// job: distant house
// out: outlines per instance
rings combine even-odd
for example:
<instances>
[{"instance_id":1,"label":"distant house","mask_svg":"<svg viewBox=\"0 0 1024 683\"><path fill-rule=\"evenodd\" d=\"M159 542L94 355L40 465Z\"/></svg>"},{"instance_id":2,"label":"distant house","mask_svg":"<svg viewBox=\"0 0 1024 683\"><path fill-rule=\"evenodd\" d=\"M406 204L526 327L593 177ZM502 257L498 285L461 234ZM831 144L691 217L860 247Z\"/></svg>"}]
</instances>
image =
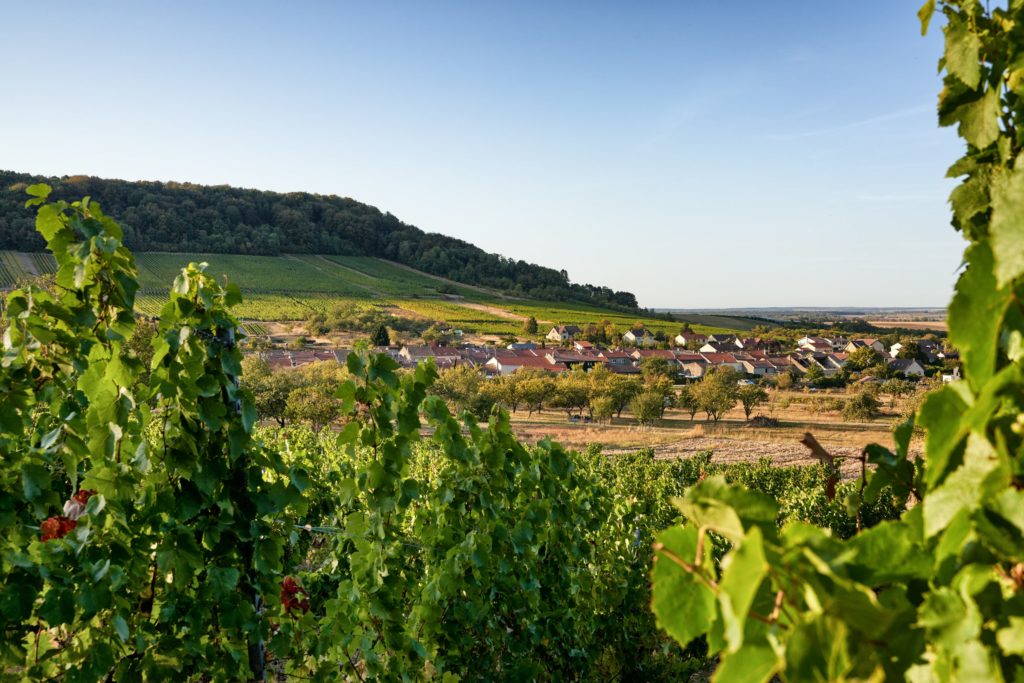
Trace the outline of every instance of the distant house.
<instances>
[{"instance_id":1,"label":"distant house","mask_svg":"<svg viewBox=\"0 0 1024 683\"><path fill-rule=\"evenodd\" d=\"M904 359L894 358L889 362L889 366L894 372L902 374L906 376L914 376L923 377L925 374L924 368L914 359Z\"/></svg>"},{"instance_id":2,"label":"distant house","mask_svg":"<svg viewBox=\"0 0 1024 683\"><path fill-rule=\"evenodd\" d=\"M738 350L738 348L735 343L723 342L716 342L708 341L698 349L699 352L704 353L726 353Z\"/></svg>"},{"instance_id":3,"label":"distant house","mask_svg":"<svg viewBox=\"0 0 1024 683\"><path fill-rule=\"evenodd\" d=\"M872 338L863 338L861 339L855 339L848 342L844 349L848 353L852 353L852 352L862 348L871 348L880 354L884 354L886 351L885 346L879 340Z\"/></svg>"},{"instance_id":4,"label":"distant house","mask_svg":"<svg viewBox=\"0 0 1024 683\"><path fill-rule=\"evenodd\" d=\"M570 369L576 367L580 367L585 371L589 371L596 365L607 362L606 360L595 355L582 353L577 351L572 351L552 350L545 355L545 358L555 365L561 364Z\"/></svg>"},{"instance_id":5,"label":"distant house","mask_svg":"<svg viewBox=\"0 0 1024 683\"><path fill-rule=\"evenodd\" d=\"M636 361L642 361L644 358L659 357L671 362L675 362L675 354L673 351L666 349L635 349L630 354Z\"/></svg>"},{"instance_id":6,"label":"distant house","mask_svg":"<svg viewBox=\"0 0 1024 683\"><path fill-rule=\"evenodd\" d=\"M743 373L745 369L741 362L732 353L702 353L700 354L708 365L716 366L724 366L729 367L738 372Z\"/></svg>"},{"instance_id":7,"label":"distant house","mask_svg":"<svg viewBox=\"0 0 1024 683\"><path fill-rule=\"evenodd\" d=\"M906 347L902 343L898 342L890 346L889 350L889 354L892 358L896 358L901 350L902 350Z\"/></svg>"},{"instance_id":8,"label":"distant house","mask_svg":"<svg viewBox=\"0 0 1024 683\"><path fill-rule=\"evenodd\" d=\"M746 374L761 376L777 375L777 368L770 361L757 359L752 360L741 360L740 362L743 367Z\"/></svg>"},{"instance_id":9,"label":"distant house","mask_svg":"<svg viewBox=\"0 0 1024 683\"><path fill-rule=\"evenodd\" d=\"M626 332L623 336L623 342L636 346L652 346L656 344L656 340L653 334L643 327L639 329L632 329Z\"/></svg>"},{"instance_id":10,"label":"distant house","mask_svg":"<svg viewBox=\"0 0 1024 683\"><path fill-rule=\"evenodd\" d=\"M628 352L620 350L603 350L597 355L606 360L610 368L633 367L635 363L633 356Z\"/></svg>"},{"instance_id":11,"label":"distant house","mask_svg":"<svg viewBox=\"0 0 1024 683\"><path fill-rule=\"evenodd\" d=\"M576 340L572 346L578 351L591 351L595 346L590 342L582 340Z\"/></svg>"},{"instance_id":12,"label":"distant house","mask_svg":"<svg viewBox=\"0 0 1024 683\"><path fill-rule=\"evenodd\" d=\"M799 348L805 350L822 353L828 353L835 350L831 340L825 338L804 336L797 343Z\"/></svg>"},{"instance_id":13,"label":"distant house","mask_svg":"<svg viewBox=\"0 0 1024 683\"><path fill-rule=\"evenodd\" d=\"M536 344L532 342L515 342L508 344L506 348L510 350L532 350L538 348Z\"/></svg>"},{"instance_id":14,"label":"distant house","mask_svg":"<svg viewBox=\"0 0 1024 683\"><path fill-rule=\"evenodd\" d=\"M708 341L707 335L690 332L683 332L675 336L674 341L675 344L680 347L689 349L698 348Z\"/></svg>"},{"instance_id":15,"label":"distant house","mask_svg":"<svg viewBox=\"0 0 1024 683\"><path fill-rule=\"evenodd\" d=\"M501 375L508 375L522 369L539 369L555 373L564 372L567 368L564 364L551 362L548 358L535 356L519 356L503 357L493 356L484 364L488 369Z\"/></svg>"},{"instance_id":16,"label":"distant house","mask_svg":"<svg viewBox=\"0 0 1024 683\"><path fill-rule=\"evenodd\" d=\"M552 341L562 342L571 341L582 332L579 327L574 325L559 325L550 329L545 338Z\"/></svg>"},{"instance_id":17,"label":"distant house","mask_svg":"<svg viewBox=\"0 0 1024 683\"><path fill-rule=\"evenodd\" d=\"M709 364L702 359L700 360L689 360L681 363L683 376L688 379L700 379L705 374Z\"/></svg>"}]
</instances>

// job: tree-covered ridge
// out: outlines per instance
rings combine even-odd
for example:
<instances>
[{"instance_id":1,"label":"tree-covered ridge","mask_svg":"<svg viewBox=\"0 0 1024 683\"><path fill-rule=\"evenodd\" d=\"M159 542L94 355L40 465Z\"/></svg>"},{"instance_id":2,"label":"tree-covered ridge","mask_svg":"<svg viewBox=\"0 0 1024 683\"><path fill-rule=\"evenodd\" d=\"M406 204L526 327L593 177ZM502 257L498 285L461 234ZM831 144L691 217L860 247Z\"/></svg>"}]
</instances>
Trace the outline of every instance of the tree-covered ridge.
<instances>
[{"instance_id":1,"label":"tree-covered ridge","mask_svg":"<svg viewBox=\"0 0 1024 683\"><path fill-rule=\"evenodd\" d=\"M50 178L0 170L0 248L37 252L45 246L35 229L33 216L22 207L25 187L44 181L53 188L53 198L72 200L87 195L122 220L126 245L135 251L195 252L265 255L305 253L371 256L388 259L436 275L467 284L482 285L515 294L553 301L573 300L620 308L637 308L635 295L588 284L571 283L566 272L492 254L462 240L435 233L427 233L369 205L347 198L298 192L285 194L226 186L205 186L188 183L128 181L81 176Z\"/></svg>"}]
</instances>

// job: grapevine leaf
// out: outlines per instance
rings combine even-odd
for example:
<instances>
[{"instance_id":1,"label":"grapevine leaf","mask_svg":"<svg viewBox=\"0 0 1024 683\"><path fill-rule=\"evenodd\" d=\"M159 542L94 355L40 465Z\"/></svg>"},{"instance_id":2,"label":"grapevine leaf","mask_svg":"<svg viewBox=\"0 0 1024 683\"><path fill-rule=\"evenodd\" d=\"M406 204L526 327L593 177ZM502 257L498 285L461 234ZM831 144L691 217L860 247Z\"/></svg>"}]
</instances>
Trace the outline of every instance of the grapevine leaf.
<instances>
[{"instance_id":1,"label":"grapevine leaf","mask_svg":"<svg viewBox=\"0 0 1024 683\"><path fill-rule=\"evenodd\" d=\"M993 488L1008 483L1006 473L999 469L999 461L995 450L986 439L972 433L968 438L963 464L951 473L940 486L930 491L923 501L924 529L926 538L930 538L943 530L962 508L973 511Z\"/></svg>"},{"instance_id":2,"label":"grapevine leaf","mask_svg":"<svg viewBox=\"0 0 1024 683\"><path fill-rule=\"evenodd\" d=\"M240 574L238 569L231 567L212 567L207 570L207 578L206 583L210 590L211 597L215 599L220 599L225 597L235 590L238 583Z\"/></svg>"},{"instance_id":3,"label":"grapevine leaf","mask_svg":"<svg viewBox=\"0 0 1024 683\"><path fill-rule=\"evenodd\" d=\"M1007 654L1024 656L1024 617L1012 616L1009 619L1009 625L999 630L996 635L998 644Z\"/></svg>"},{"instance_id":4,"label":"grapevine leaf","mask_svg":"<svg viewBox=\"0 0 1024 683\"><path fill-rule=\"evenodd\" d=\"M918 625L926 629L932 642L948 648L954 648L977 637L981 629L981 622L977 607L969 597L966 602L962 596L948 587L940 586L928 593L918 611Z\"/></svg>"},{"instance_id":5,"label":"grapevine leaf","mask_svg":"<svg viewBox=\"0 0 1024 683\"><path fill-rule=\"evenodd\" d=\"M850 571L851 578L863 584L876 585L912 578L925 578L932 564L930 559L924 551L910 526L901 521L885 521L854 536L850 542L850 548L856 552Z\"/></svg>"},{"instance_id":6,"label":"grapevine leaf","mask_svg":"<svg viewBox=\"0 0 1024 683\"><path fill-rule=\"evenodd\" d=\"M999 338L999 331L1005 310L1010 303L1012 293L1008 287L997 288L993 272L993 255L988 243L982 242L968 248L964 258L970 264L958 280L954 297L949 307L950 340L959 348L962 354L966 377L977 392L994 374Z\"/></svg>"},{"instance_id":7,"label":"grapevine leaf","mask_svg":"<svg viewBox=\"0 0 1024 683\"><path fill-rule=\"evenodd\" d=\"M27 464L22 467L22 476L23 492L26 499L30 501L34 501L41 496L43 491L49 490L50 486L50 475L46 468L40 465L34 464Z\"/></svg>"},{"instance_id":8,"label":"grapevine leaf","mask_svg":"<svg viewBox=\"0 0 1024 683\"><path fill-rule=\"evenodd\" d=\"M973 90L977 88L980 81L981 72L978 58L981 47L981 39L971 31L965 20L958 15L953 15L946 27L945 54L945 62L948 72L955 76L969 88ZM922 19L922 30L926 29L925 19Z\"/></svg>"},{"instance_id":9,"label":"grapevine leaf","mask_svg":"<svg viewBox=\"0 0 1024 683\"><path fill-rule=\"evenodd\" d=\"M928 455L926 481L930 484L938 482L945 476L952 453L959 445L963 436L959 420L968 407L963 395L954 385L946 385L941 389L930 394L919 411L919 423L926 428L926 451Z\"/></svg>"},{"instance_id":10,"label":"grapevine leaf","mask_svg":"<svg viewBox=\"0 0 1024 683\"><path fill-rule=\"evenodd\" d=\"M991 239L991 248L995 256L995 273L999 286L1003 286L1024 273L1024 171L1019 167L1013 171L1000 177L992 185L992 215L990 227Z\"/></svg>"},{"instance_id":11,"label":"grapevine leaf","mask_svg":"<svg viewBox=\"0 0 1024 683\"><path fill-rule=\"evenodd\" d=\"M45 205L38 210L36 221L36 227L38 231L48 243L52 241L60 231L64 228L64 224L61 215L53 205Z\"/></svg>"},{"instance_id":12,"label":"grapevine leaf","mask_svg":"<svg viewBox=\"0 0 1024 683\"><path fill-rule=\"evenodd\" d=\"M42 604L39 608L38 612L41 618L51 626L55 626L72 622L74 618L74 600L72 594L65 588L52 587L45 595Z\"/></svg>"},{"instance_id":13,"label":"grapevine leaf","mask_svg":"<svg viewBox=\"0 0 1024 683\"><path fill-rule=\"evenodd\" d=\"M684 496L673 501L678 509L691 521L698 526L712 530L733 541L738 541L743 537L745 528L755 525L774 532L774 525L778 510L777 504L768 496L742 487L727 484L723 476L708 477L689 489Z\"/></svg>"},{"instance_id":14,"label":"grapevine leaf","mask_svg":"<svg viewBox=\"0 0 1024 683\"><path fill-rule=\"evenodd\" d=\"M125 619L120 614L116 614L112 617L111 622L122 642L127 642L130 635L129 627Z\"/></svg>"},{"instance_id":15,"label":"grapevine leaf","mask_svg":"<svg viewBox=\"0 0 1024 683\"><path fill-rule=\"evenodd\" d=\"M951 193L949 199L956 220L962 229L974 216L987 210L991 204L988 191L989 179L984 175L978 174L970 177L956 187Z\"/></svg>"},{"instance_id":16,"label":"grapevine leaf","mask_svg":"<svg viewBox=\"0 0 1024 683\"><path fill-rule=\"evenodd\" d=\"M770 647L763 645L745 647L735 653L724 656L712 679L714 683L756 683L769 681L778 670L781 663L777 655Z\"/></svg>"},{"instance_id":17,"label":"grapevine leaf","mask_svg":"<svg viewBox=\"0 0 1024 683\"><path fill-rule=\"evenodd\" d=\"M787 680L810 681L835 681L844 680L850 666L850 657L846 645L849 632L845 624L840 621L822 615L810 621L796 626L786 646L786 672Z\"/></svg>"},{"instance_id":18,"label":"grapevine leaf","mask_svg":"<svg viewBox=\"0 0 1024 683\"><path fill-rule=\"evenodd\" d=\"M919 10L917 15L921 25L921 35L923 36L927 34L928 28L932 17L935 11L936 0L927 0Z\"/></svg>"},{"instance_id":19,"label":"grapevine leaf","mask_svg":"<svg viewBox=\"0 0 1024 683\"><path fill-rule=\"evenodd\" d=\"M669 528L657 536L657 541L664 549L656 552L652 572L653 587L652 606L659 627L663 629L680 643L685 644L707 631L715 620L715 598L711 590L701 583L694 574L673 561L672 556L690 563L696 558L698 530L692 525Z\"/></svg>"},{"instance_id":20,"label":"grapevine leaf","mask_svg":"<svg viewBox=\"0 0 1024 683\"><path fill-rule=\"evenodd\" d=\"M720 584L719 600L725 629L725 637L729 644L729 652L736 652L743 644L743 638L747 615L768 568L763 545L762 534L755 526L743 539L735 550L728 555Z\"/></svg>"},{"instance_id":21,"label":"grapevine leaf","mask_svg":"<svg viewBox=\"0 0 1024 683\"><path fill-rule=\"evenodd\" d=\"M990 87L979 99L962 105L954 114L959 123L959 134L972 145L980 149L984 149L996 141L1000 134L999 122L1000 110L1000 103L999 90Z\"/></svg>"}]
</instances>

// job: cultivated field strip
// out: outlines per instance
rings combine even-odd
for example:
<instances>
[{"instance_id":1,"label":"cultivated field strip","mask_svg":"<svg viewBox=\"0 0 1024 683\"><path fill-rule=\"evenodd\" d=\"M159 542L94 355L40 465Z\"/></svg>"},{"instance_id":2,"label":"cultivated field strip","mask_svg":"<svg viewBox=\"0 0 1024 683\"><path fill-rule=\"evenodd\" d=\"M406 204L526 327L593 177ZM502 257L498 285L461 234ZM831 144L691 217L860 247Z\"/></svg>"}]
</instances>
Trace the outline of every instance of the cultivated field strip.
<instances>
[{"instance_id":1,"label":"cultivated field strip","mask_svg":"<svg viewBox=\"0 0 1024 683\"><path fill-rule=\"evenodd\" d=\"M137 252L136 257L141 287L136 306L138 312L155 317L167 300L167 292L181 268L191 262L208 262L208 272L237 284L243 291L243 302L234 311L240 318L253 324L289 320L306 320L315 312L327 313L336 306L370 303L393 308L394 315L418 317L472 334L512 336L522 335L522 321L531 316L539 320L542 334L545 326L560 324L588 325L608 321L621 333L639 322L651 330L673 336L679 331L679 323L625 313L601 310L575 303L549 303L510 298L451 282L380 259L360 256L315 255L254 256L226 254ZM40 273L52 272L56 265L52 255L44 253L23 254L0 250L0 287L8 288L32 276L25 264ZM739 318L693 315L686 318L697 332L716 332L750 328L750 321Z\"/></svg>"}]
</instances>

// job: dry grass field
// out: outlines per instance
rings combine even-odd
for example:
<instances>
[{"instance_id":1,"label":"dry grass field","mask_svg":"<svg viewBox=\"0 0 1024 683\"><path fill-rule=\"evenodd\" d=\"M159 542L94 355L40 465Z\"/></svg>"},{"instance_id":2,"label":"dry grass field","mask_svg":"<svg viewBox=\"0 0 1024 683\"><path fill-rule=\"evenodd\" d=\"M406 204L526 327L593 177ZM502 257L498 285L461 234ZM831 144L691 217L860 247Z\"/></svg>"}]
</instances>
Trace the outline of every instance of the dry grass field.
<instances>
[{"instance_id":1,"label":"dry grass field","mask_svg":"<svg viewBox=\"0 0 1024 683\"><path fill-rule=\"evenodd\" d=\"M870 324L880 328L899 328L919 330L947 331L947 323L945 320L917 321L905 321L890 319L885 320L872 320L868 321Z\"/></svg>"},{"instance_id":2,"label":"dry grass field","mask_svg":"<svg viewBox=\"0 0 1024 683\"><path fill-rule=\"evenodd\" d=\"M779 426L770 428L749 426L739 406L729 412L716 424L708 422L699 413L692 423L688 415L677 410L668 410L664 419L657 426L641 427L627 414L609 424L569 422L565 413L548 410L530 417L522 410L513 415L513 426L520 437L529 442L550 438L570 448L581 449L596 443L607 453L625 452L642 448L653 448L657 457L668 458L687 457L703 451L713 451L715 461L752 461L766 457L779 465L810 464L814 461L799 440L808 431L833 455L854 458L869 443L878 443L888 447L893 447L892 429L899 419L887 399L883 399L883 414L869 422L844 422L838 412L815 412L815 400L820 397L844 397L844 393L814 394L795 392L771 392L772 399L753 413L779 419ZM848 459L843 468L844 475L854 476L857 464ZM916 436L911 451L918 452L923 447Z\"/></svg>"}]
</instances>

